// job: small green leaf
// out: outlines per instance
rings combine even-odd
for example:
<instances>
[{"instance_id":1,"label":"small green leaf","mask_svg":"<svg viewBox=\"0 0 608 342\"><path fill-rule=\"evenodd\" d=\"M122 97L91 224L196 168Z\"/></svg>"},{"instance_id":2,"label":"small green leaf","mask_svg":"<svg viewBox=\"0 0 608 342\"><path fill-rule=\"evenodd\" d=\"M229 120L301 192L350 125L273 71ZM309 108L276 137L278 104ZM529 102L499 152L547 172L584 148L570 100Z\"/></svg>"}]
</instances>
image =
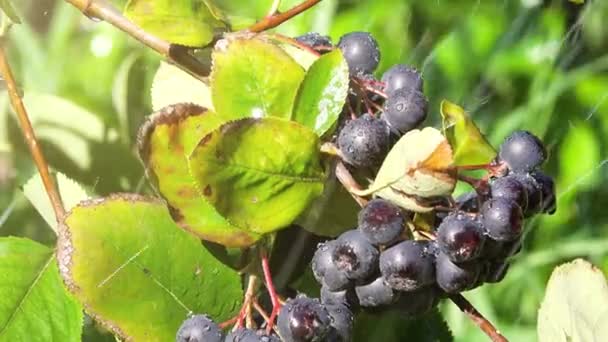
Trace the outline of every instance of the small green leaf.
<instances>
[{"instance_id":1,"label":"small green leaf","mask_svg":"<svg viewBox=\"0 0 608 342\"><path fill-rule=\"evenodd\" d=\"M61 229L57 253L61 274L69 289L80 302L84 304L88 313L107 328L124 340L145 341L174 341L177 329L189 313L206 313L218 322L232 317L238 311L243 293L238 273L219 262L201 244L199 240L176 226L162 202L133 195L123 194L81 203L68 214Z\"/></svg>"},{"instance_id":2,"label":"small green leaf","mask_svg":"<svg viewBox=\"0 0 608 342\"><path fill-rule=\"evenodd\" d=\"M313 131L297 123L275 118L252 119L248 118L226 124L203 138L189 158L190 169L196 180L200 191L219 212L231 222L240 227L258 233L267 233L284 227L293 222L323 190L325 175L320 161L319 138Z\"/></svg>"},{"instance_id":3,"label":"small green leaf","mask_svg":"<svg viewBox=\"0 0 608 342\"><path fill-rule=\"evenodd\" d=\"M0 9L12 22L17 24L21 24L21 21L11 1L12 0L0 0Z\"/></svg>"},{"instance_id":4,"label":"small green leaf","mask_svg":"<svg viewBox=\"0 0 608 342\"><path fill-rule=\"evenodd\" d=\"M194 180L188 168L187 156L191 154L199 140L223 123L216 114L196 105L190 104L179 104L166 107L152 115L142 127L139 134L139 144L140 156L146 166L148 176L168 203L171 215L179 226L200 238L227 246L238 247L249 246L259 239L259 235L239 229L231 224L209 204L195 186Z\"/></svg>"},{"instance_id":5,"label":"small green leaf","mask_svg":"<svg viewBox=\"0 0 608 342\"><path fill-rule=\"evenodd\" d=\"M211 75L212 98L215 110L221 116L227 119L237 119L249 117L256 118L270 116L290 118L298 89L304 77L304 69L299 65L279 47L261 39L237 39L222 41L216 45L216 49L213 53L213 69Z\"/></svg>"},{"instance_id":6,"label":"small green leaf","mask_svg":"<svg viewBox=\"0 0 608 342\"><path fill-rule=\"evenodd\" d=\"M578 259L555 268L549 280L543 301L538 313L538 322L537 329L539 342L601 341L608 341L608 286L604 274L597 268L583 259Z\"/></svg>"},{"instance_id":7,"label":"small green leaf","mask_svg":"<svg viewBox=\"0 0 608 342\"><path fill-rule=\"evenodd\" d=\"M309 69L299 90L294 108L293 119L312 129L320 136L324 135L334 125L340 114L345 102L349 87L349 70L340 50L337 49L322 56L315 61Z\"/></svg>"},{"instance_id":8,"label":"small green leaf","mask_svg":"<svg viewBox=\"0 0 608 342\"><path fill-rule=\"evenodd\" d=\"M126 17L148 32L170 42L171 43L194 47L201 47L206 45L212 41L216 30L225 30L226 27L224 23L216 18L214 14L203 0L183 0L179 1L165 0L130 0L126 5L124 12Z\"/></svg>"},{"instance_id":9,"label":"small green leaf","mask_svg":"<svg viewBox=\"0 0 608 342\"><path fill-rule=\"evenodd\" d=\"M488 163L494 159L496 155L496 151L494 149L469 116L465 113L464 109L457 105L446 100L441 102L441 113L443 121L443 133L447 137L454 152L454 165L471 165L484 164Z\"/></svg>"},{"instance_id":10,"label":"small green leaf","mask_svg":"<svg viewBox=\"0 0 608 342\"><path fill-rule=\"evenodd\" d=\"M53 250L28 239L9 237L0 239L0 294L0 341L80 341L83 319L82 309L78 302L65 289L59 273Z\"/></svg>"},{"instance_id":11,"label":"small green leaf","mask_svg":"<svg viewBox=\"0 0 608 342\"><path fill-rule=\"evenodd\" d=\"M426 212L433 209L433 202L425 200L450 194L454 189L456 182L456 177L453 167L453 159L452 150L447 140L436 128L427 127L421 130L413 130L402 136L389 152L379 170L371 187L358 193L362 195L375 194L392 202L408 210L416 212Z\"/></svg>"},{"instance_id":12,"label":"small green leaf","mask_svg":"<svg viewBox=\"0 0 608 342\"><path fill-rule=\"evenodd\" d=\"M210 86L197 79L175 66L166 62L161 61L160 65L154 77L151 89L151 97L153 110L159 110L164 107L179 103L193 103L213 111Z\"/></svg>"},{"instance_id":13,"label":"small green leaf","mask_svg":"<svg viewBox=\"0 0 608 342\"><path fill-rule=\"evenodd\" d=\"M26 197L54 232L57 233L57 220L53 208L43 184L40 176L37 172L23 187L23 192ZM59 190L63 206L68 211L81 201L89 197L85 190L77 183L61 173L57 173L55 178L57 186Z\"/></svg>"}]
</instances>

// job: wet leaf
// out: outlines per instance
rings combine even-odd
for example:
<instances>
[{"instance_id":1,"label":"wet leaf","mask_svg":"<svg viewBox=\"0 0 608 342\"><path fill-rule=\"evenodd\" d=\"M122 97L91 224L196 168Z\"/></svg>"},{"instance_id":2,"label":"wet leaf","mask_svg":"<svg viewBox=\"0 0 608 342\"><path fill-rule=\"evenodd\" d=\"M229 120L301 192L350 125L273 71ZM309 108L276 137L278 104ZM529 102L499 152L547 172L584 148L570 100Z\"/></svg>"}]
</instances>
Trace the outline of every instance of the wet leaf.
<instances>
[{"instance_id":1,"label":"wet leaf","mask_svg":"<svg viewBox=\"0 0 608 342\"><path fill-rule=\"evenodd\" d=\"M250 245L259 239L260 235L237 228L220 215L197 189L193 178L188 168L188 162L187 158L195 148L198 141L214 129L220 126L223 122L216 114L196 105L190 104L178 104L167 107L152 115L142 127L139 136L139 144L140 156L146 166L148 175L158 190L168 203L172 217L179 226L202 239L215 242L226 246L241 247Z\"/></svg>"},{"instance_id":2,"label":"wet leaf","mask_svg":"<svg viewBox=\"0 0 608 342\"><path fill-rule=\"evenodd\" d=\"M299 89L293 112L293 120L299 122L312 129L320 136L324 135L334 125L340 114L345 102L349 86L349 73L348 66L342 55L341 50L337 49L322 56L315 61L307 72L303 82Z\"/></svg>"},{"instance_id":3,"label":"wet leaf","mask_svg":"<svg viewBox=\"0 0 608 342\"><path fill-rule=\"evenodd\" d=\"M453 157L451 148L447 140L436 128L427 127L421 130L412 130L401 137L388 154L369 189L362 191L360 195L374 194L414 212L424 212L432 210L432 203L427 201L435 197L448 195L454 190L456 179L453 167Z\"/></svg>"},{"instance_id":4,"label":"wet leaf","mask_svg":"<svg viewBox=\"0 0 608 342\"><path fill-rule=\"evenodd\" d=\"M539 310L537 331L539 342L599 341L608 341L608 285L602 271L583 259L578 259L557 267L553 272L549 280L543 301Z\"/></svg>"},{"instance_id":5,"label":"wet leaf","mask_svg":"<svg viewBox=\"0 0 608 342\"><path fill-rule=\"evenodd\" d=\"M215 130L202 139L189 158L190 167L200 191L215 208L230 222L242 228L258 233L267 233L284 227L293 222L323 190L325 179L324 171L320 163L319 139L313 131L298 123L276 118L254 119L250 118L228 123Z\"/></svg>"},{"instance_id":6,"label":"wet leaf","mask_svg":"<svg viewBox=\"0 0 608 342\"><path fill-rule=\"evenodd\" d=\"M95 319L122 339L140 341L172 341L181 323L190 312L207 314L217 321L228 319L237 312L243 295L238 273L219 262L203 247L198 239L177 227L162 202L134 195L124 194L84 202L70 212L61 228L57 254L61 273L69 289Z\"/></svg>"},{"instance_id":7,"label":"wet leaf","mask_svg":"<svg viewBox=\"0 0 608 342\"><path fill-rule=\"evenodd\" d=\"M213 11L207 6L206 1L200 0L184 0L180 1L164 0L129 0L124 10L125 16L131 20L146 31L171 43L194 47L201 47L206 45L212 41L215 31L227 29L225 24L216 18Z\"/></svg>"},{"instance_id":8,"label":"wet leaf","mask_svg":"<svg viewBox=\"0 0 608 342\"><path fill-rule=\"evenodd\" d=\"M476 125L460 106L445 100L441 102L441 113L443 121L443 131L453 149L455 165L470 165L485 164L490 162L496 157L496 152Z\"/></svg>"},{"instance_id":9,"label":"wet leaf","mask_svg":"<svg viewBox=\"0 0 608 342\"><path fill-rule=\"evenodd\" d=\"M261 39L240 39L223 40L218 43L213 53L213 66L211 77L212 98L215 110L221 116L227 119L237 119L249 117L257 118L271 116L290 118L298 89L304 77L304 70L287 53L277 46Z\"/></svg>"},{"instance_id":10,"label":"wet leaf","mask_svg":"<svg viewBox=\"0 0 608 342\"><path fill-rule=\"evenodd\" d=\"M12 237L2 237L0 241L0 297L0 341L81 341L83 317L81 306L65 289L59 273L53 249L27 239Z\"/></svg>"}]
</instances>

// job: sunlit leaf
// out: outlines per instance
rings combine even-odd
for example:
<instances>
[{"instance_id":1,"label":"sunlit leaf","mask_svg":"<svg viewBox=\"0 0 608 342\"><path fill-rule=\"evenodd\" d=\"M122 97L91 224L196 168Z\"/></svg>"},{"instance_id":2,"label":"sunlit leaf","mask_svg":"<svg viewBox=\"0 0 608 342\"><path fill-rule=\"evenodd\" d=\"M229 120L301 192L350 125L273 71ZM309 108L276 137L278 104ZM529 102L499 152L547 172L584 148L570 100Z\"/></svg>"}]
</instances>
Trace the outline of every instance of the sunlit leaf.
<instances>
[{"instance_id":1,"label":"sunlit leaf","mask_svg":"<svg viewBox=\"0 0 608 342\"><path fill-rule=\"evenodd\" d=\"M496 156L496 152L469 116L465 113L464 109L457 105L445 100L441 102L441 113L443 121L443 131L453 149L455 165L469 165L486 164L493 160Z\"/></svg>"},{"instance_id":2,"label":"sunlit leaf","mask_svg":"<svg viewBox=\"0 0 608 342\"><path fill-rule=\"evenodd\" d=\"M298 89L304 77L304 69L279 47L262 39L235 39L233 40L224 40L218 43L213 53L213 69L211 75L211 84L213 104L216 112L221 116L228 119L236 119L250 117L256 118L270 116L290 118Z\"/></svg>"},{"instance_id":3,"label":"sunlit leaf","mask_svg":"<svg viewBox=\"0 0 608 342\"><path fill-rule=\"evenodd\" d=\"M543 301L538 313L538 324L537 329L539 342L599 341L608 341L608 285L602 271L583 259L577 259L572 262L557 267L553 272L549 280Z\"/></svg>"},{"instance_id":4,"label":"sunlit leaf","mask_svg":"<svg viewBox=\"0 0 608 342\"><path fill-rule=\"evenodd\" d=\"M191 154L199 140L223 123L216 114L196 105L190 104L178 104L167 107L152 115L142 127L139 136L139 144L140 156L146 166L148 176L168 203L171 215L179 226L200 238L229 246L241 247L250 245L258 239L259 235L239 229L230 223L216 211L212 205L208 203L201 192L196 188L194 180L188 168L187 156Z\"/></svg>"},{"instance_id":5,"label":"sunlit leaf","mask_svg":"<svg viewBox=\"0 0 608 342\"><path fill-rule=\"evenodd\" d=\"M61 230L57 253L61 273L69 289L80 302L84 304L87 312L103 325L124 340L147 341L174 341L177 329L189 313L206 313L217 321L228 319L238 311L242 295L240 277L236 272L219 262L202 246L199 240L176 226L163 202L134 195L123 194L101 199L83 202L68 214Z\"/></svg>"},{"instance_id":6,"label":"sunlit leaf","mask_svg":"<svg viewBox=\"0 0 608 342\"><path fill-rule=\"evenodd\" d=\"M27 239L12 237L0 238L0 294L0 341L58 341L75 342L81 340L83 316L80 304L66 291L59 273L54 253L52 249Z\"/></svg>"},{"instance_id":7,"label":"sunlit leaf","mask_svg":"<svg viewBox=\"0 0 608 342\"><path fill-rule=\"evenodd\" d=\"M204 0L183 0L179 1L165 0L130 0L126 5L124 12L127 17L148 32L172 43L195 47L205 46L212 41L215 31L227 29L225 24L216 18L217 13L211 11Z\"/></svg>"},{"instance_id":8,"label":"sunlit leaf","mask_svg":"<svg viewBox=\"0 0 608 342\"><path fill-rule=\"evenodd\" d=\"M348 66L339 49L334 50L334 51L324 55L317 59L308 70L298 93L294 108L293 119L312 129L320 136L324 135L335 123L341 112L345 102L349 87L349 71Z\"/></svg>"},{"instance_id":9,"label":"sunlit leaf","mask_svg":"<svg viewBox=\"0 0 608 342\"><path fill-rule=\"evenodd\" d=\"M210 110L213 110L210 87L206 84L173 65L162 61L156 73L152 84L151 93L152 106L154 110L159 110L164 107L179 103L191 103L199 105Z\"/></svg>"},{"instance_id":10,"label":"sunlit leaf","mask_svg":"<svg viewBox=\"0 0 608 342\"><path fill-rule=\"evenodd\" d=\"M193 152L189 159L190 167L200 191L211 204L229 221L242 228L258 233L265 233L285 227L295 220L323 190L325 175L320 161L319 142L318 136L311 130L300 124L276 118L251 119L251 118L228 123L204 137Z\"/></svg>"}]
</instances>

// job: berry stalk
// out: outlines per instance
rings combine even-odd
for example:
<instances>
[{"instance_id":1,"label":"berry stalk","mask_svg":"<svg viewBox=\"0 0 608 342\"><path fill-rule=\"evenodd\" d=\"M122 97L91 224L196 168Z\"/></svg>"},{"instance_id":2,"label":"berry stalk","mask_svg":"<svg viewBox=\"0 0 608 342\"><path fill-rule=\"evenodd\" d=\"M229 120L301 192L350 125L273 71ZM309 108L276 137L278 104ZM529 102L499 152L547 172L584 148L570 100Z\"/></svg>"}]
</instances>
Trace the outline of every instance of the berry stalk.
<instances>
[{"instance_id":1,"label":"berry stalk","mask_svg":"<svg viewBox=\"0 0 608 342\"><path fill-rule=\"evenodd\" d=\"M502 335L493 325L490 321L485 318L468 300L458 293L457 295L452 295L449 297L453 303L457 305L461 311L467 315L493 342L508 342L507 338Z\"/></svg>"}]
</instances>

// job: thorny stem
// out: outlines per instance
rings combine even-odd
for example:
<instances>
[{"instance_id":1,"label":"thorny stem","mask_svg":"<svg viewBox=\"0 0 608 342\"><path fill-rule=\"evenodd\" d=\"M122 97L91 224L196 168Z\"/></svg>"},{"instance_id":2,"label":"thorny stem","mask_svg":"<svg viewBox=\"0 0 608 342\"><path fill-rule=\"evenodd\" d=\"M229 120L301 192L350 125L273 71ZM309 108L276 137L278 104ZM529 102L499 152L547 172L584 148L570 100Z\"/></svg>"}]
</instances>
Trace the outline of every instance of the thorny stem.
<instances>
[{"instance_id":1,"label":"thorny stem","mask_svg":"<svg viewBox=\"0 0 608 342\"><path fill-rule=\"evenodd\" d=\"M77 8L84 14L89 17L103 20L121 30L160 54L166 59L198 79L203 80L210 73L210 69L187 52L187 49L176 46L145 31L127 19L113 6L105 0L64 0Z\"/></svg>"},{"instance_id":2,"label":"thorny stem","mask_svg":"<svg viewBox=\"0 0 608 342\"><path fill-rule=\"evenodd\" d=\"M307 0L283 13L277 13L274 15L265 18L248 28L248 31L256 33L262 32L280 25L286 21L307 10L315 5L322 0Z\"/></svg>"},{"instance_id":3,"label":"thorny stem","mask_svg":"<svg viewBox=\"0 0 608 342\"><path fill-rule=\"evenodd\" d=\"M459 309L469 317L493 342L508 342L507 338L502 335L493 325L493 324L484 317L480 312L476 310L470 302L460 294L452 295L449 297L453 303L457 305Z\"/></svg>"},{"instance_id":4,"label":"thorny stem","mask_svg":"<svg viewBox=\"0 0 608 342\"><path fill-rule=\"evenodd\" d=\"M261 259L263 272L265 280L265 284L270 297L273 308L269 318L269 322L266 328L266 333L269 334L273 328L275 319L280 311L281 305L280 301L273 282L270 268L269 263L268 255L263 251L261 251Z\"/></svg>"},{"instance_id":5,"label":"thorny stem","mask_svg":"<svg viewBox=\"0 0 608 342\"><path fill-rule=\"evenodd\" d=\"M4 41L0 41L0 73L6 82L8 93L12 107L16 113L27 144L35 164L41 177L46 192L52 205L56 218L58 224L65 217L65 212L59 192L54 180L50 174L48 164L37 140L30 120L17 88L16 82L6 55L4 47Z\"/></svg>"}]
</instances>

